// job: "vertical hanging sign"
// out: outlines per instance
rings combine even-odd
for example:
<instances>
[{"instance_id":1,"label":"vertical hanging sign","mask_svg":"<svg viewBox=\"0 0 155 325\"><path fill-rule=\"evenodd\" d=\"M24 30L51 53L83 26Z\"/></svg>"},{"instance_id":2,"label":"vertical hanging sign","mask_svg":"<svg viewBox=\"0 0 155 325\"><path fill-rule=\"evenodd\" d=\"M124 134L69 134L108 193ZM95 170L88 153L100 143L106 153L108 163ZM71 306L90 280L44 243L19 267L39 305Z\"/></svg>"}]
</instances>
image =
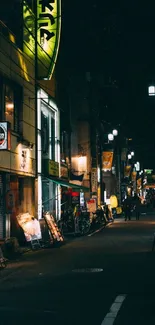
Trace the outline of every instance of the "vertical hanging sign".
<instances>
[{"instance_id":1,"label":"vertical hanging sign","mask_svg":"<svg viewBox=\"0 0 155 325\"><path fill-rule=\"evenodd\" d=\"M37 0L37 42L38 46L37 51L38 75L38 79L51 79L52 74L54 69L57 57L59 45L60 38L61 18L61 0Z\"/></svg>"},{"instance_id":2,"label":"vertical hanging sign","mask_svg":"<svg viewBox=\"0 0 155 325\"><path fill-rule=\"evenodd\" d=\"M60 39L61 21L61 0L36 0L33 2L37 5L32 10L26 0L23 0L23 50L27 55L33 59L36 58L37 67L38 75L38 79L43 80L50 80L52 76L54 69L57 57L59 46ZM37 31L35 30L37 25Z\"/></svg>"}]
</instances>

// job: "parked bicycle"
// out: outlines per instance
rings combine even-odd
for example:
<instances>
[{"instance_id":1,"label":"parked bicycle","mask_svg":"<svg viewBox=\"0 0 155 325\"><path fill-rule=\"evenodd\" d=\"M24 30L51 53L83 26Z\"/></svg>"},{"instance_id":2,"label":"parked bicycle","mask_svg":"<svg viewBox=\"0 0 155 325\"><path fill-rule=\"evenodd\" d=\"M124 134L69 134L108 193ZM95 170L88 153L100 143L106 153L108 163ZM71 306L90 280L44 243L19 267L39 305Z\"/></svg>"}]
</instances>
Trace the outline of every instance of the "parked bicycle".
<instances>
[{"instance_id":1,"label":"parked bicycle","mask_svg":"<svg viewBox=\"0 0 155 325\"><path fill-rule=\"evenodd\" d=\"M89 232L91 225L90 220L90 216L88 212L81 212L80 216L77 218L79 218L78 223L79 221L79 230L81 235L86 235L88 232L89 234Z\"/></svg>"},{"instance_id":2,"label":"parked bicycle","mask_svg":"<svg viewBox=\"0 0 155 325\"><path fill-rule=\"evenodd\" d=\"M3 253L1 247L0 248L0 269L3 269L7 267L7 261L5 257L4 258Z\"/></svg>"},{"instance_id":3,"label":"parked bicycle","mask_svg":"<svg viewBox=\"0 0 155 325\"><path fill-rule=\"evenodd\" d=\"M62 231L64 233L73 233L76 235L78 234L83 235L87 234L89 232L91 224L90 223L90 219L89 214L87 211L83 211L78 207L73 210L74 209L70 208L63 213L62 217L60 222Z\"/></svg>"}]
</instances>

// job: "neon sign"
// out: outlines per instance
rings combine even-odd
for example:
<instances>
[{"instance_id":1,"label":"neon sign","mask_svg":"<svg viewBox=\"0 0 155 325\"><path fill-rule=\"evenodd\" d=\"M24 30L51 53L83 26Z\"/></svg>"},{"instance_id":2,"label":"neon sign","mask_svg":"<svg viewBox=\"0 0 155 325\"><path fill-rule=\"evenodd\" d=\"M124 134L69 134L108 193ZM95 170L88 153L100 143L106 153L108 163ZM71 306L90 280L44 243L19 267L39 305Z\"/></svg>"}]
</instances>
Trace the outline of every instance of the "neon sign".
<instances>
[{"instance_id":1,"label":"neon sign","mask_svg":"<svg viewBox=\"0 0 155 325\"><path fill-rule=\"evenodd\" d=\"M37 41L37 63L38 79L51 79L54 69L57 57L59 46L60 39L61 19L61 0L36 0L36 13L37 11L36 17L27 4L24 0L23 12L24 20L24 51L30 56L34 59L35 53L35 41ZM35 19L37 19L37 40L35 40L35 28L34 30L35 23Z\"/></svg>"},{"instance_id":2,"label":"neon sign","mask_svg":"<svg viewBox=\"0 0 155 325\"><path fill-rule=\"evenodd\" d=\"M37 13L38 29L37 33L38 51L38 77L42 79L50 79L52 75L57 57L58 50L59 46L60 34L60 21L61 23L60 16L60 0L37 0Z\"/></svg>"}]
</instances>

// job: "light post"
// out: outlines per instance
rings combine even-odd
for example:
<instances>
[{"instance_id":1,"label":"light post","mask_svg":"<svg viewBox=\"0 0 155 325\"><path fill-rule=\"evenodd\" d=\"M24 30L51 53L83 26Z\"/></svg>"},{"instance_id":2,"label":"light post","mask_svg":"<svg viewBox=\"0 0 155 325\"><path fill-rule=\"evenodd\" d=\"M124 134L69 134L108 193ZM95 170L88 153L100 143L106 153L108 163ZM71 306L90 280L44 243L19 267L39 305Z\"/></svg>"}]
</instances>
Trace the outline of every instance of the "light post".
<instances>
[{"instance_id":1,"label":"light post","mask_svg":"<svg viewBox=\"0 0 155 325\"><path fill-rule=\"evenodd\" d=\"M155 96L155 86L154 85L150 85L148 88L148 95L151 96Z\"/></svg>"},{"instance_id":2,"label":"light post","mask_svg":"<svg viewBox=\"0 0 155 325\"><path fill-rule=\"evenodd\" d=\"M119 205L121 204L121 163L120 146L120 142L118 141L115 146L116 152L116 169L117 185L117 193ZM118 131L117 129L113 129L112 134L113 134L115 138L116 137L118 136Z\"/></svg>"},{"instance_id":3,"label":"light post","mask_svg":"<svg viewBox=\"0 0 155 325\"><path fill-rule=\"evenodd\" d=\"M100 181L100 199L102 202L104 197L104 193L103 180L103 157L102 153L105 149L105 144L109 144L115 140L115 139L118 135L118 130L116 129L112 129L110 133L106 133L107 140L105 142L103 139L103 146L101 145L102 139L101 134L100 137L100 171L99 175ZM121 174L120 169L120 156L118 150L117 151L117 160L116 158L117 168L118 184L118 193L120 193Z\"/></svg>"},{"instance_id":4,"label":"light post","mask_svg":"<svg viewBox=\"0 0 155 325\"><path fill-rule=\"evenodd\" d=\"M117 187L117 193L119 204L121 204L121 168L120 151L120 146L118 142L117 144L115 144L116 160L116 171ZM110 133L108 134L108 138L109 142L115 140L115 137L119 136L118 135L118 131L117 129L113 129L112 133Z\"/></svg>"}]
</instances>

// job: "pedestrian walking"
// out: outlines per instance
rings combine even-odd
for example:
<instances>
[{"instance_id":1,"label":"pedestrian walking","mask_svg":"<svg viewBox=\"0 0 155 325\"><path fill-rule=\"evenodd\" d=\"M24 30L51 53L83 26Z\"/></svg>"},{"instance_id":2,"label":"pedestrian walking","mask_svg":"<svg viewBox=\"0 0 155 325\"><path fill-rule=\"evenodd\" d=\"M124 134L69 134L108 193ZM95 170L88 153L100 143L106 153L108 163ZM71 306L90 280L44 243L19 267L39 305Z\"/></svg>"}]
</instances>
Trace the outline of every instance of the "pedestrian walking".
<instances>
[{"instance_id":1,"label":"pedestrian walking","mask_svg":"<svg viewBox=\"0 0 155 325\"><path fill-rule=\"evenodd\" d=\"M134 203L136 218L136 220L139 220L140 214L140 209L141 203L140 199L136 193L134 196L133 203L134 201Z\"/></svg>"},{"instance_id":2,"label":"pedestrian walking","mask_svg":"<svg viewBox=\"0 0 155 325\"><path fill-rule=\"evenodd\" d=\"M128 220L126 219L131 220L131 213L132 203L131 198L130 196L126 196L128 197L124 200L123 204L123 208L125 216L125 221L126 221Z\"/></svg>"}]
</instances>

